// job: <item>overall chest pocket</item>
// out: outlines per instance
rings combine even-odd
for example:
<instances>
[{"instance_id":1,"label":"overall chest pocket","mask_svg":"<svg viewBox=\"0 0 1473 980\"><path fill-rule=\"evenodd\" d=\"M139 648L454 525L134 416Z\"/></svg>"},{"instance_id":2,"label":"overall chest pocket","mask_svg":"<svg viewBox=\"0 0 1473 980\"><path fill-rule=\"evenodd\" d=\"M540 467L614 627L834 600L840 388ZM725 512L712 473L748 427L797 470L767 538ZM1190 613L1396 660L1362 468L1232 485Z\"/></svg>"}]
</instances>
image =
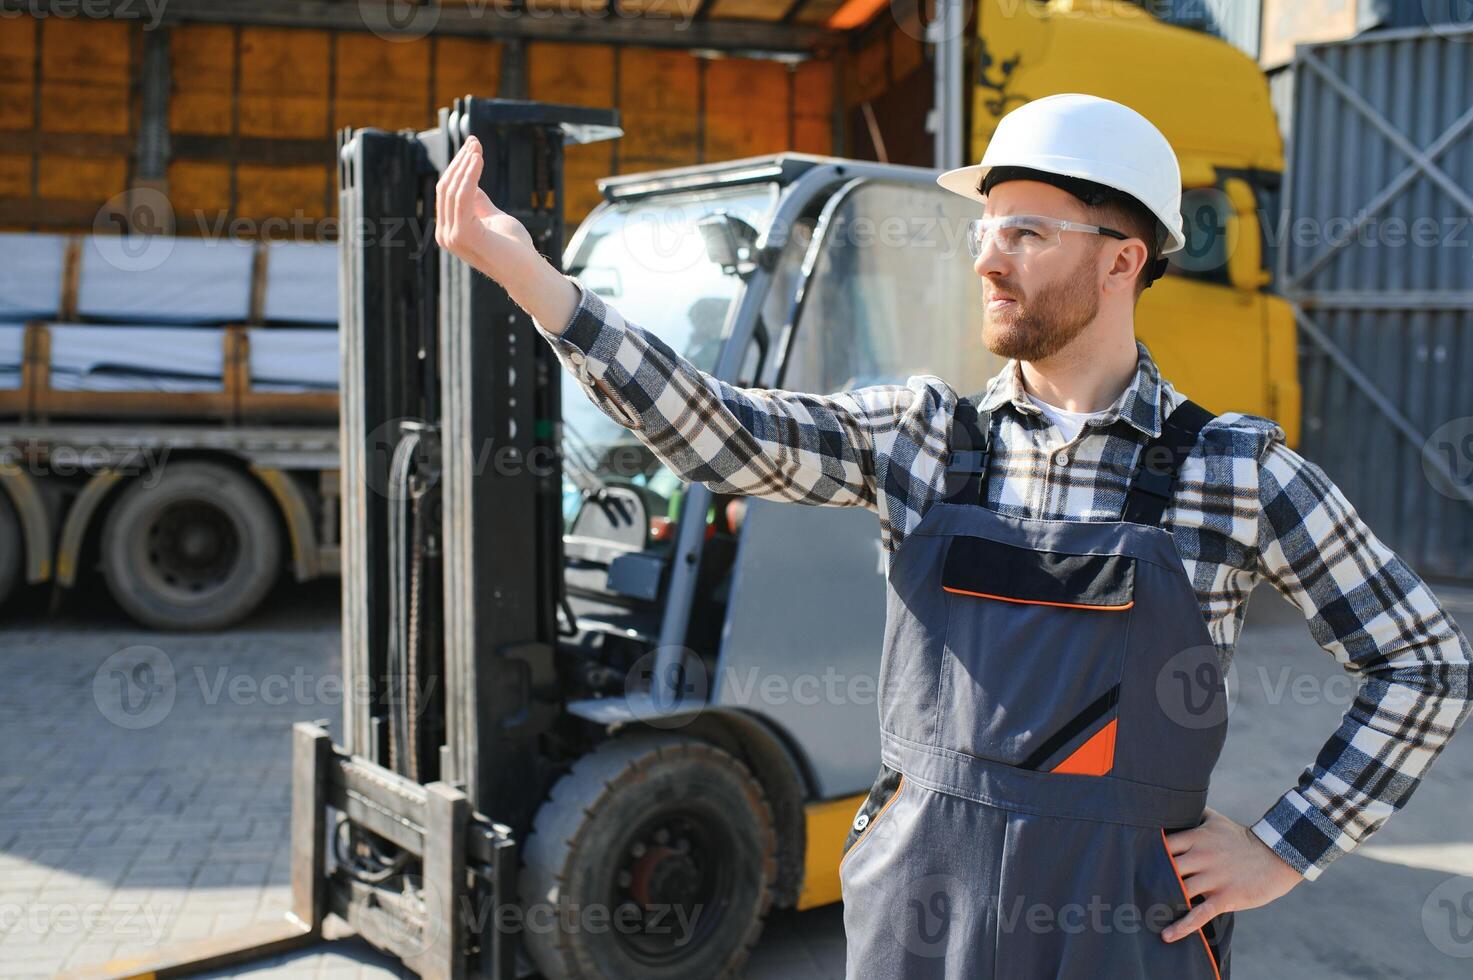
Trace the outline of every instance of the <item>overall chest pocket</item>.
<instances>
[{"instance_id":1,"label":"overall chest pocket","mask_svg":"<svg viewBox=\"0 0 1473 980\"><path fill-rule=\"evenodd\" d=\"M983 538L956 536L948 542L941 579L948 619L938 692L936 729L942 747L1028 769L1105 776L1113 766L1121 679L1134 616L1136 559L1128 555L1079 553L1024 548Z\"/></svg>"}]
</instances>

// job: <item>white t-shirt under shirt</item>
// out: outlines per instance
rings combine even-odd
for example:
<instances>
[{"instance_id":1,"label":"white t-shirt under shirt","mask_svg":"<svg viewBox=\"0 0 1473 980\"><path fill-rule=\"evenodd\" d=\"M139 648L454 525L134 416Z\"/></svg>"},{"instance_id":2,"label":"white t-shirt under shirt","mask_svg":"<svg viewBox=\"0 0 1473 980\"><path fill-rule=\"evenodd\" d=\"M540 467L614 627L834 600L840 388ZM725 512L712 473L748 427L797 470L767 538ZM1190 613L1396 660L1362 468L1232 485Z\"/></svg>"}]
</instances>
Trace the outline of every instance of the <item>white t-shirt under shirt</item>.
<instances>
[{"instance_id":1,"label":"white t-shirt under shirt","mask_svg":"<svg viewBox=\"0 0 1473 980\"><path fill-rule=\"evenodd\" d=\"M1066 410L1040 400L1030 392L1025 392L1026 396L1062 431L1066 443L1074 439L1088 419L1105 414L1108 409L1095 412L1078 412Z\"/></svg>"}]
</instances>

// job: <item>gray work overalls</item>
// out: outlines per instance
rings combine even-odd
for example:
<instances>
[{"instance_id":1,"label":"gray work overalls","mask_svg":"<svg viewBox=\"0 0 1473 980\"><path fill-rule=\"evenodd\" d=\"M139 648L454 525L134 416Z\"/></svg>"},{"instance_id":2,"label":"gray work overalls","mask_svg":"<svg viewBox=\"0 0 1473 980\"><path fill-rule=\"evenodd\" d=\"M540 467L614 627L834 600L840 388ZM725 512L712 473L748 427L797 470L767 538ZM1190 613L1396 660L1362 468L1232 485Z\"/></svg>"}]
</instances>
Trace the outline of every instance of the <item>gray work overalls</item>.
<instances>
[{"instance_id":1,"label":"gray work overalls","mask_svg":"<svg viewBox=\"0 0 1473 980\"><path fill-rule=\"evenodd\" d=\"M1159 526L1177 471L1211 414L1187 400L1139 455L1120 522L1012 518L985 507L992 413L976 411L976 397L960 401L951 436L947 488L900 547L891 566L879 695L883 766L853 824L840 866L849 978L997 978L1005 980L1124 978L1227 979L1233 914L1221 914L1196 933L1167 944L1158 934L1190 908L1164 834L1197 826L1203 818L1209 780L1225 737L1227 715L1221 665L1171 533Z\"/></svg>"}]
</instances>

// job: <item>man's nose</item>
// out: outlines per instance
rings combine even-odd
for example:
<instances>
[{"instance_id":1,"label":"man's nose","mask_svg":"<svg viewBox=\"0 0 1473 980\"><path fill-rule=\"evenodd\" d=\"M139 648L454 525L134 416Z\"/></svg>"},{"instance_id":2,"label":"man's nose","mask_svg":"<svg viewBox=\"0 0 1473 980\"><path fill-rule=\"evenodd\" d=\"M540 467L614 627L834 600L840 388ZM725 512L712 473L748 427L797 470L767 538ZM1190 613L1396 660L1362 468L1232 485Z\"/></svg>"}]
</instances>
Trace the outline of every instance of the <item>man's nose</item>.
<instances>
[{"instance_id":1,"label":"man's nose","mask_svg":"<svg viewBox=\"0 0 1473 980\"><path fill-rule=\"evenodd\" d=\"M996 276L1005 277L1012 272L1010 257L999 249L997 243L997 236L988 234L983 239L979 254L974 260L974 270L979 277Z\"/></svg>"}]
</instances>

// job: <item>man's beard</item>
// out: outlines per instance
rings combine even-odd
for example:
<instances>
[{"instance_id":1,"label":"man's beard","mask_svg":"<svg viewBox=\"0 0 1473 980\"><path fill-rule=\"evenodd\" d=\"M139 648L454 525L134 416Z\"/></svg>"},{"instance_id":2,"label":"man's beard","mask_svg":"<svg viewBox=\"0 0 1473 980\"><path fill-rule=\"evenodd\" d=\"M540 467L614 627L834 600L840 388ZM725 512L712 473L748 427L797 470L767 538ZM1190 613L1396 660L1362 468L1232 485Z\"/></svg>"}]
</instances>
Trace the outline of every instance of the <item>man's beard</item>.
<instances>
[{"instance_id":1,"label":"man's beard","mask_svg":"<svg viewBox=\"0 0 1473 980\"><path fill-rule=\"evenodd\" d=\"M986 347L998 356L1026 361L1040 361L1059 351L1082 332L1097 315L1099 307L1098 289L1089 270L1093 265L1093 257L1087 255L1075 270L1057 282L1039 289L1036 296L1017 300L1012 307L997 313L984 308L983 340ZM999 289L1016 297L1018 292L1006 284L999 283Z\"/></svg>"}]
</instances>

